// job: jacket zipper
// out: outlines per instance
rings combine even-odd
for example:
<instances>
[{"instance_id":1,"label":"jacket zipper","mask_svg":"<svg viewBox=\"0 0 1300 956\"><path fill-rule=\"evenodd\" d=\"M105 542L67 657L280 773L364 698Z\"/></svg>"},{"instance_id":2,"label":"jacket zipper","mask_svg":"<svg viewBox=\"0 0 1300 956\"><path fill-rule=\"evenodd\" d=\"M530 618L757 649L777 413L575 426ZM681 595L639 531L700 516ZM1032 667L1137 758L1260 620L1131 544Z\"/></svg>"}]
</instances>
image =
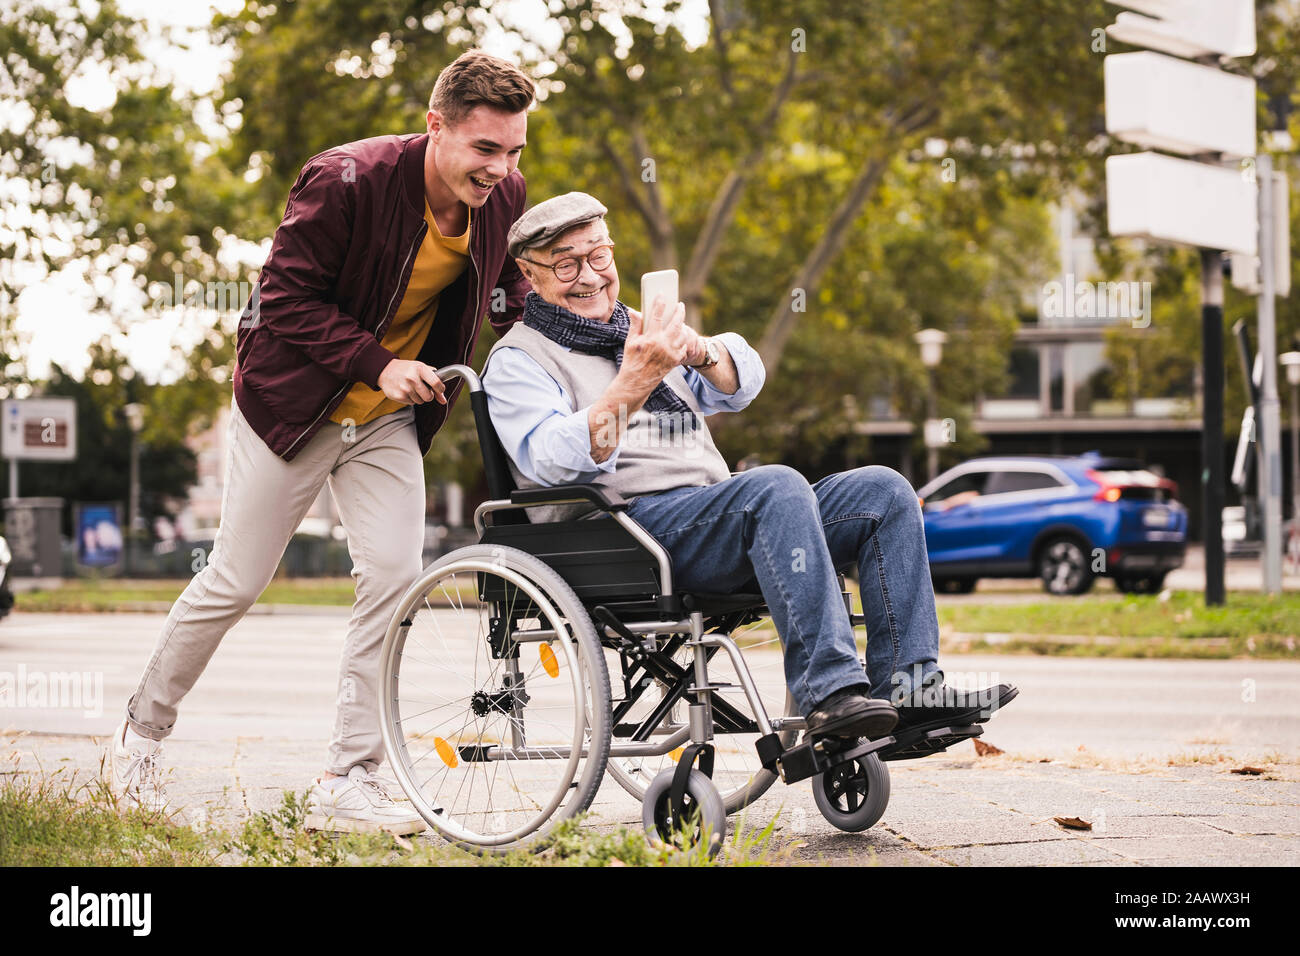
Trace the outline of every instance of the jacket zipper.
<instances>
[{"instance_id":1,"label":"jacket zipper","mask_svg":"<svg viewBox=\"0 0 1300 956\"><path fill-rule=\"evenodd\" d=\"M470 357L468 353L472 350L476 337L473 333L483 318L479 311L479 301L477 295L477 286L479 275L477 264L473 254L474 238L471 233L469 248L469 257L471 264L471 273L473 281L473 294L468 301L474 303L475 314L467 343L466 352L462 357L461 364L468 364Z\"/></svg>"},{"instance_id":2,"label":"jacket zipper","mask_svg":"<svg viewBox=\"0 0 1300 956\"><path fill-rule=\"evenodd\" d=\"M380 341L391 319L397 294L402 288L401 276L405 276L414 254L420 246L427 231L427 223L422 220L415 242L409 251L399 276L399 281L390 300L385 317L376 333L376 340ZM337 398L351 387L353 383L345 383L331 398L309 426L287 448L285 454L290 453L302 438L312 430L320 420L329 410Z\"/></svg>"}]
</instances>

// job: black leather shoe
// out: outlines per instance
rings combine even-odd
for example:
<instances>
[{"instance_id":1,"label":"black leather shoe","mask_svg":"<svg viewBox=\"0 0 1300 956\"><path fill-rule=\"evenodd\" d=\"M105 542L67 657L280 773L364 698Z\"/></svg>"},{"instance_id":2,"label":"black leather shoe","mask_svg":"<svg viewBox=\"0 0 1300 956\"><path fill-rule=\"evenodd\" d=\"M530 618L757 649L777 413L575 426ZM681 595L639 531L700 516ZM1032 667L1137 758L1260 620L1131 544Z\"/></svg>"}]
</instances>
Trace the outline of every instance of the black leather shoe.
<instances>
[{"instance_id":1,"label":"black leather shoe","mask_svg":"<svg viewBox=\"0 0 1300 956\"><path fill-rule=\"evenodd\" d=\"M841 689L822 702L806 717L806 733L808 737L868 738L872 739L884 736L892 730L898 721L898 713L894 706L885 700L872 699L863 693L860 685Z\"/></svg>"},{"instance_id":2,"label":"black leather shoe","mask_svg":"<svg viewBox=\"0 0 1300 956\"><path fill-rule=\"evenodd\" d=\"M948 726L958 726L985 722L998 710L1018 695L1018 689L1008 683L968 691L958 690L943 684L931 684L922 687L897 705L898 731L925 730Z\"/></svg>"}]
</instances>

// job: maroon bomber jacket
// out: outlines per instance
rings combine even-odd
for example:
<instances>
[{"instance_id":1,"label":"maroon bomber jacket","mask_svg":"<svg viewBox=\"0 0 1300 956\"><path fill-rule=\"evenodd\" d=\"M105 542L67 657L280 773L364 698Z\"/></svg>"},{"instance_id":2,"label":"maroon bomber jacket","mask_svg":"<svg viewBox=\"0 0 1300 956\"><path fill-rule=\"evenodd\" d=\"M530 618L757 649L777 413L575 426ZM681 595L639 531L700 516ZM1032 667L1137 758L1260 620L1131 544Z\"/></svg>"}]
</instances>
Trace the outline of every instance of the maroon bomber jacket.
<instances>
[{"instance_id":1,"label":"maroon bomber jacket","mask_svg":"<svg viewBox=\"0 0 1300 956\"><path fill-rule=\"evenodd\" d=\"M273 452L292 461L358 380L378 391L378 376L395 355L380 343L404 294L418 249L425 236L424 157L427 134L386 135L345 144L318 154L305 164L292 190L269 255L240 320L233 390L240 412ZM436 318L417 359L434 367L470 361L484 314L500 335L520 316L529 284L506 253L506 234L525 208L525 181L517 169L493 190L483 207L473 211L469 243L470 265L455 282L441 293ZM459 379L447 388L448 405L435 402L415 405L418 442L422 456L443 423L463 384Z\"/></svg>"}]
</instances>

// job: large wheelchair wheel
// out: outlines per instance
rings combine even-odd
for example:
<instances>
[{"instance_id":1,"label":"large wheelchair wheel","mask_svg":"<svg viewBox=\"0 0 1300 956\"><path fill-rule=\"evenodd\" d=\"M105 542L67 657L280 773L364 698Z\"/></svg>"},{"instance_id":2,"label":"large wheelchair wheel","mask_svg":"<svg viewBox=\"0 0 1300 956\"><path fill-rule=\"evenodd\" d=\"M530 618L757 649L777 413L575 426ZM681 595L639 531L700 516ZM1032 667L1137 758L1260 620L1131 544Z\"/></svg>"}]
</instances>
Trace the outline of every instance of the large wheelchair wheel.
<instances>
[{"instance_id":1,"label":"large wheelchair wheel","mask_svg":"<svg viewBox=\"0 0 1300 956\"><path fill-rule=\"evenodd\" d=\"M527 553L505 546L475 545L452 552L429 566L404 596L388 630L382 652L381 701L383 743L395 777L427 824L451 842L479 852L499 852L541 842L559 822L589 808L604 774L610 739L609 683L604 658L590 618L569 586L550 567Z\"/></svg>"},{"instance_id":2,"label":"large wheelchair wheel","mask_svg":"<svg viewBox=\"0 0 1300 956\"><path fill-rule=\"evenodd\" d=\"M711 683L729 685L715 692L715 698L734 709L735 715L719 714L715 706L713 780L727 814L735 813L761 797L777 779L776 774L761 767L755 747L759 734L754 730L735 731L737 714L742 720L752 720L752 711L727 653L719 648L708 662ZM736 638L769 717L797 716L792 697L787 690L780 642L777 636L748 638L740 631L732 637ZM676 682L658 674L638 692L635 679L630 689L623 685L621 663L617 652L607 649L607 666L611 669L616 708L627 693L639 694L634 706L616 722L614 745L628 741L633 727L647 719L672 693ZM649 787L661 772L674 767L682 747L659 756L610 757L608 772L628 794L644 802ZM654 741L686 727L690 697L676 699L649 739ZM685 641L672 654L673 662L690 674L692 654ZM779 733L784 748L791 747L799 734L795 729ZM638 680L646 676L637 670Z\"/></svg>"}]
</instances>

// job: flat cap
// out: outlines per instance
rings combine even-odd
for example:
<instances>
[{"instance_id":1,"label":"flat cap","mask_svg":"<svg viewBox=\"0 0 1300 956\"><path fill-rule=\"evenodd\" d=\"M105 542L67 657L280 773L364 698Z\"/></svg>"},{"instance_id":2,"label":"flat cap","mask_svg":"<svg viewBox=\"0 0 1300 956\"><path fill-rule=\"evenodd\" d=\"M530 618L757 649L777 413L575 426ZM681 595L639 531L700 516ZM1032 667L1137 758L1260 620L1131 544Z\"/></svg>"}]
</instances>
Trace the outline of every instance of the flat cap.
<instances>
[{"instance_id":1,"label":"flat cap","mask_svg":"<svg viewBox=\"0 0 1300 956\"><path fill-rule=\"evenodd\" d=\"M582 192L573 191L544 201L534 206L523 214L510 229L507 238L507 247L510 257L520 258L527 249L545 245L568 230L600 218L607 214L607 208L592 196Z\"/></svg>"}]
</instances>

